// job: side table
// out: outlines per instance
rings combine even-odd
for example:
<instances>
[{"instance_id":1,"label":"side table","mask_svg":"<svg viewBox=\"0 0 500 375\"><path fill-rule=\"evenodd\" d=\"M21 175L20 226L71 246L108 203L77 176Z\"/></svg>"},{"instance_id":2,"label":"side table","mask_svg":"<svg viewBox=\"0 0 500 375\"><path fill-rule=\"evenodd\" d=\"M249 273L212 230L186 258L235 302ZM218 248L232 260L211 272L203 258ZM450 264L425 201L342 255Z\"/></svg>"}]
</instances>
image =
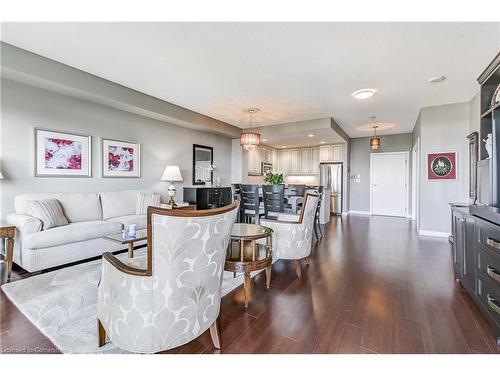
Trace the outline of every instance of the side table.
<instances>
[{"instance_id":1,"label":"side table","mask_svg":"<svg viewBox=\"0 0 500 375\"><path fill-rule=\"evenodd\" d=\"M16 227L10 224L5 223L0 221L0 238L6 238L6 250L5 259L7 263L7 277L9 281L12 271L13 257L14 243L15 231Z\"/></svg>"},{"instance_id":2,"label":"side table","mask_svg":"<svg viewBox=\"0 0 500 375\"><path fill-rule=\"evenodd\" d=\"M233 226L231 233L231 239L227 251L224 269L228 271L244 273L244 285L245 307L247 309L251 294L251 277L250 273L257 270L266 269L266 288L270 289L272 258L272 229L261 225L236 223ZM256 240L266 238L266 244L257 243Z\"/></svg>"}]
</instances>

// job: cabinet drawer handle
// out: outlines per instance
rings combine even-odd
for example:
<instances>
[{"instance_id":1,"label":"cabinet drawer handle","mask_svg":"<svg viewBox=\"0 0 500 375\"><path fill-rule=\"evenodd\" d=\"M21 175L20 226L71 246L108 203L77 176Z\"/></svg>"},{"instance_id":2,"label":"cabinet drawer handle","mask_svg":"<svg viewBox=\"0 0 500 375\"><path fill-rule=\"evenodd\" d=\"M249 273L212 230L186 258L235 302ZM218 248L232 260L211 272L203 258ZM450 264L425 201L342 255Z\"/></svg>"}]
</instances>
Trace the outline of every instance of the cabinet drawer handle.
<instances>
[{"instance_id":1,"label":"cabinet drawer handle","mask_svg":"<svg viewBox=\"0 0 500 375\"><path fill-rule=\"evenodd\" d=\"M489 305L493 310L499 314L500 314L500 306L496 300L488 294L487 295L487 301Z\"/></svg>"},{"instance_id":2,"label":"cabinet drawer handle","mask_svg":"<svg viewBox=\"0 0 500 375\"><path fill-rule=\"evenodd\" d=\"M499 242L494 239L490 237L488 237L487 240L487 244L492 247L496 249L500 250L500 242Z\"/></svg>"},{"instance_id":3,"label":"cabinet drawer handle","mask_svg":"<svg viewBox=\"0 0 500 375\"><path fill-rule=\"evenodd\" d=\"M487 274L493 279L499 282L500 282L500 274L492 267L488 265L487 268Z\"/></svg>"}]
</instances>

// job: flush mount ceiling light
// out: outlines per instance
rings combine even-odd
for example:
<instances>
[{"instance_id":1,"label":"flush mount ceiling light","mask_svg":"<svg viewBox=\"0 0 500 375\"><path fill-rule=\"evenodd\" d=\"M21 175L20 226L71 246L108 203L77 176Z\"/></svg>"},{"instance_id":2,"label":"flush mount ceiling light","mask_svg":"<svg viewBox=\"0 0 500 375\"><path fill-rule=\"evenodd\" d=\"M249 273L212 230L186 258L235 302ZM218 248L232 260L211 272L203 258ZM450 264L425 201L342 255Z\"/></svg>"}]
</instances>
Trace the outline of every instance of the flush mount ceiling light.
<instances>
[{"instance_id":1,"label":"flush mount ceiling light","mask_svg":"<svg viewBox=\"0 0 500 375\"><path fill-rule=\"evenodd\" d=\"M369 97L373 96L376 91L375 89L367 88L368 89L364 89L358 90L356 91L351 94L354 98L359 99L361 100L371 98Z\"/></svg>"},{"instance_id":2,"label":"flush mount ceiling light","mask_svg":"<svg viewBox=\"0 0 500 375\"><path fill-rule=\"evenodd\" d=\"M444 81L446 78L446 76L442 75L440 76L431 77L428 81L430 82L428 83L438 83Z\"/></svg>"},{"instance_id":3,"label":"flush mount ceiling light","mask_svg":"<svg viewBox=\"0 0 500 375\"><path fill-rule=\"evenodd\" d=\"M243 112L249 115L249 120L250 126L248 131L242 131L240 138L240 145L243 149L248 150L253 150L257 149L260 145L260 134L255 132L251 132L252 124L252 116L257 113L260 112L260 108L248 108L243 110Z\"/></svg>"},{"instance_id":4,"label":"flush mount ceiling light","mask_svg":"<svg viewBox=\"0 0 500 375\"><path fill-rule=\"evenodd\" d=\"M381 141L379 136L378 138L376 132L378 127L375 123L375 116L371 116L370 119L372 121L373 125L372 124L374 131L374 136L370 138L370 139L369 143L372 150L377 150L380 148L381 144Z\"/></svg>"},{"instance_id":5,"label":"flush mount ceiling light","mask_svg":"<svg viewBox=\"0 0 500 375\"><path fill-rule=\"evenodd\" d=\"M322 141L319 143L323 144L326 142L324 141Z\"/></svg>"},{"instance_id":6,"label":"flush mount ceiling light","mask_svg":"<svg viewBox=\"0 0 500 375\"><path fill-rule=\"evenodd\" d=\"M281 146L281 148L286 148L286 146Z\"/></svg>"},{"instance_id":7,"label":"flush mount ceiling light","mask_svg":"<svg viewBox=\"0 0 500 375\"><path fill-rule=\"evenodd\" d=\"M308 134L309 139L310 138L314 137L314 134Z\"/></svg>"}]
</instances>

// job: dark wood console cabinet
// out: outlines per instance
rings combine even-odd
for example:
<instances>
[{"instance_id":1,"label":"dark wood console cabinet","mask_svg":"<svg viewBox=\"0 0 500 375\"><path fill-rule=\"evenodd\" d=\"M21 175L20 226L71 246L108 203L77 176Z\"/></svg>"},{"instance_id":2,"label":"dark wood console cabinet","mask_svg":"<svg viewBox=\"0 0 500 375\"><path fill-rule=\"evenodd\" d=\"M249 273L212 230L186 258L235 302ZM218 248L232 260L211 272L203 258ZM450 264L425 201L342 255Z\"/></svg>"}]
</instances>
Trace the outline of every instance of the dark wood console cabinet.
<instances>
[{"instance_id":1,"label":"dark wood console cabinet","mask_svg":"<svg viewBox=\"0 0 500 375\"><path fill-rule=\"evenodd\" d=\"M464 287L471 296L493 328L493 333L497 340L497 344L500 345L500 226L484 220L470 214L469 207L452 207L453 256L455 277Z\"/></svg>"},{"instance_id":2,"label":"dark wood console cabinet","mask_svg":"<svg viewBox=\"0 0 500 375\"><path fill-rule=\"evenodd\" d=\"M188 203L197 205L197 209L201 210L222 207L232 203L232 194L231 187L214 187L197 186L193 187L183 187L183 200Z\"/></svg>"}]
</instances>

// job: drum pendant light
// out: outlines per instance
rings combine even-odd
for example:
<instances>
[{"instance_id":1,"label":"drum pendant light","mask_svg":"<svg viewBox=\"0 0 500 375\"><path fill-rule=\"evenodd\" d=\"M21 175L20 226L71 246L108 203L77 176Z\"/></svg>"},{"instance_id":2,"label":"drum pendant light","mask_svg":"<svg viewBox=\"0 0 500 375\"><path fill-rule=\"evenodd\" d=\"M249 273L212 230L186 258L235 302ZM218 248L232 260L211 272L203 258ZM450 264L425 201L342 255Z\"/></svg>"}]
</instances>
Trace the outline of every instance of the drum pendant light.
<instances>
[{"instance_id":1,"label":"drum pendant light","mask_svg":"<svg viewBox=\"0 0 500 375\"><path fill-rule=\"evenodd\" d=\"M251 132L252 124L252 118L253 114L260 112L260 108L249 108L242 111L247 114L248 114L250 118L249 121L250 125L249 130L245 130L241 132L240 139L240 145L243 149L248 150L253 150L257 149L260 145L260 134L255 132Z\"/></svg>"},{"instance_id":2,"label":"drum pendant light","mask_svg":"<svg viewBox=\"0 0 500 375\"><path fill-rule=\"evenodd\" d=\"M370 138L370 139L369 143L372 150L377 150L379 149L381 145L381 140L379 136L378 138L376 133L378 126L375 124L374 119L375 121L375 116L371 116L370 118L372 121L373 122L374 136Z\"/></svg>"}]
</instances>

